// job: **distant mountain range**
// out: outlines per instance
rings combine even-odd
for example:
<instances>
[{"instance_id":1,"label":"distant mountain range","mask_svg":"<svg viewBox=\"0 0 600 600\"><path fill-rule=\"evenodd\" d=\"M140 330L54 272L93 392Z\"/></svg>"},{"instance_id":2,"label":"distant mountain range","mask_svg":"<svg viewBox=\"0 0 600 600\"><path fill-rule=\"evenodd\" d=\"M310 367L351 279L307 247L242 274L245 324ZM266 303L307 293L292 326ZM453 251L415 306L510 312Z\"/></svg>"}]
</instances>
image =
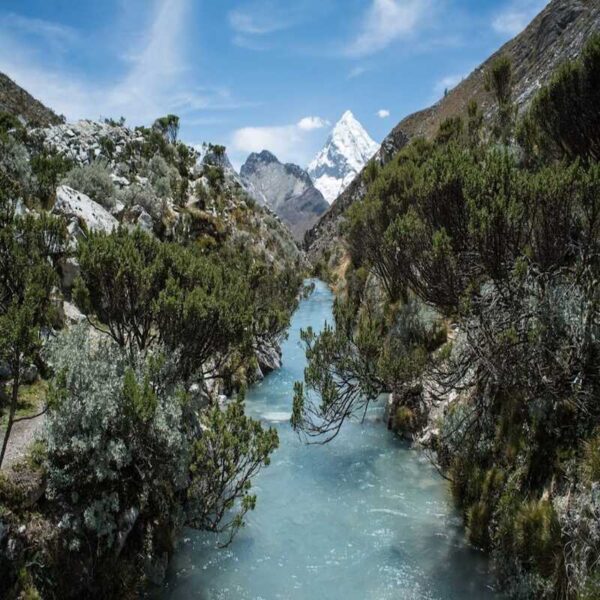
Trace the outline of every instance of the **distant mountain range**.
<instances>
[{"instance_id":1,"label":"distant mountain range","mask_svg":"<svg viewBox=\"0 0 600 600\"><path fill-rule=\"evenodd\" d=\"M316 188L320 191L330 205L341 194L378 150L379 146L370 136L351 111L346 111L334 127L324 147L309 165L308 172Z\"/></svg>"},{"instance_id":2,"label":"distant mountain range","mask_svg":"<svg viewBox=\"0 0 600 600\"><path fill-rule=\"evenodd\" d=\"M260 203L267 206L281 218L284 223L288 225L294 236L298 241L302 240L305 233L329 207L320 191L316 188L307 172L297 165L281 163L271 152L265 150L260 153L252 153L241 168L240 173L242 183L248 192Z\"/></svg>"},{"instance_id":3,"label":"distant mountain range","mask_svg":"<svg viewBox=\"0 0 600 600\"><path fill-rule=\"evenodd\" d=\"M306 170L294 164L283 164L268 150L251 154L240 170L241 181L247 192L259 202L274 211L291 230L297 240L301 241L306 231L311 228L328 209L330 204L343 192L379 148L366 131L350 111L346 111L333 128L324 146Z\"/></svg>"}]
</instances>

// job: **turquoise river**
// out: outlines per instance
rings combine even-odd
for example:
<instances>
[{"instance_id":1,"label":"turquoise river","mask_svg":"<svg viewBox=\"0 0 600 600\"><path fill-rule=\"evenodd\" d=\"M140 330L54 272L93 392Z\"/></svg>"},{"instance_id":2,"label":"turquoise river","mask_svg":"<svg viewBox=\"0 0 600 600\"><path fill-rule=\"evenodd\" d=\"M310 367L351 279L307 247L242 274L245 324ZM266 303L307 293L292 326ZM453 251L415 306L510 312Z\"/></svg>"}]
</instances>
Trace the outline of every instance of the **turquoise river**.
<instances>
[{"instance_id":1,"label":"turquoise river","mask_svg":"<svg viewBox=\"0 0 600 600\"><path fill-rule=\"evenodd\" d=\"M447 485L424 456L396 438L381 422L382 409L373 409L365 423L349 423L335 440L326 446L308 446L289 428L293 382L302 378L305 360L299 337L300 329L312 326L316 331L332 318L332 295L325 285L317 281L315 292L301 303L295 313L283 348L283 367L252 388L247 395L247 413L278 429L281 445L272 458L272 463L255 479L254 490L258 497L256 510L248 516L247 525L227 549L218 549L214 535L186 530L170 566L167 582L158 596L165 600L201 599L304 600L451 600L500 598L493 592L486 557L466 544L460 516L453 507Z\"/></svg>"}]
</instances>

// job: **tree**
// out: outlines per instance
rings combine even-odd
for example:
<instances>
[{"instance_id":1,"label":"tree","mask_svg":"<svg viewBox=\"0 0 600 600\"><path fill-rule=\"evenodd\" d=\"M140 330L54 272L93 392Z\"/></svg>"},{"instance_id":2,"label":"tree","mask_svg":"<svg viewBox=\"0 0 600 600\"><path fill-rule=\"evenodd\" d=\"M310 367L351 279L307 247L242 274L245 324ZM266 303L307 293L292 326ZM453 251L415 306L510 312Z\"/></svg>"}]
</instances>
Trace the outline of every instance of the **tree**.
<instances>
[{"instance_id":1,"label":"tree","mask_svg":"<svg viewBox=\"0 0 600 600\"><path fill-rule=\"evenodd\" d=\"M257 497L250 493L252 479L263 466L269 466L270 455L278 446L278 435L275 429L264 430L260 423L245 416L243 402L240 397L223 410L218 406L211 408L204 418L205 432L193 445L191 465L192 480L188 493L190 526L222 533L228 531L227 545L235 534L244 524L244 515L255 507Z\"/></svg>"},{"instance_id":2,"label":"tree","mask_svg":"<svg viewBox=\"0 0 600 600\"><path fill-rule=\"evenodd\" d=\"M145 354L154 344L163 344L179 357L178 376L188 385L197 374L214 376L228 359L234 349L244 356L249 350L252 319L252 304L245 281L235 267L222 262L216 257L204 257L175 243L163 243L138 228L132 232L120 228L110 234L96 233L80 244L78 254L82 274L76 285L75 297L94 325L107 333L133 357L138 353Z\"/></svg>"},{"instance_id":3,"label":"tree","mask_svg":"<svg viewBox=\"0 0 600 600\"><path fill-rule=\"evenodd\" d=\"M41 201L43 206L50 206L54 201L56 192L56 188L67 172L72 169L73 165L71 160L56 152L52 152L45 149L38 153L34 153L31 157L31 167L36 183L36 195ZM83 192L87 194L85 190L78 190Z\"/></svg>"},{"instance_id":4,"label":"tree","mask_svg":"<svg viewBox=\"0 0 600 600\"><path fill-rule=\"evenodd\" d=\"M64 223L42 213L37 217L32 214L16 215L14 198L18 193L18 184L11 180L9 174L0 172L1 183L0 189L0 359L6 362L12 374L12 383L8 420L0 454L0 467L4 459L15 418L21 381L23 372L37 356L41 345L40 329L52 322L51 292L58 279L50 259L60 256L66 235Z\"/></svg>"},{"instance_id":5,"label":"tree","mask_svg":"<svg viewBox=\"0 0 600 600\"><path fill-rule=\"evenodd\" d=\"M486 74L486 90L494 94L495 99L497 103L497 115L493 131L494 137L504 145L509 145L513 132L516 110L512 99L513 79L512 64L510 60L507 56L503 55L494 60Z\"/></svg>"},{"instance_id":6,"label":"tree","mask_svg":"<svg viewBox=\"0 0 600 600\"><path fill-rule=\"evenodd\" d=\"M171 114L166 115L166 116L156 119L152 127L164 136L165 140L172 144L175 144L179 132L180 120L178 116Z\"/></svg>"},{"instance_id":7,"label":"tree","mask_svg":"<svg viewBox=\"0 0 600 600\"><path fill-rule=\"evenodd\" d=\"M587 162L600 160L600 112L597 108L600 104L600 34L595 34L585 47L579 60L565 63L542 90L536 96L519 126L519 140L524 146L527 153L542 159L559 159L565 157L570 160L580 158Z\"/></svg>"},{"instance_id":8,"label":"tree","mask_svg":"<svg viewBox=\"0 0 600 600\"><path fill-rule=\"evenodd\" d=\"M123 348L127 348L132 356L137 352L145 352L158 336L156 329L156 302L167 281L168 272L161 243L155 238L139 229L129 233L123 226L110 234L91 233L88 239L78 245L78 258L81 269L81 278L76 281L74 294L77 301L86 314L96 316L99 322L91 321L93 325L108 333Z\"/></svg>"}]
</instances>

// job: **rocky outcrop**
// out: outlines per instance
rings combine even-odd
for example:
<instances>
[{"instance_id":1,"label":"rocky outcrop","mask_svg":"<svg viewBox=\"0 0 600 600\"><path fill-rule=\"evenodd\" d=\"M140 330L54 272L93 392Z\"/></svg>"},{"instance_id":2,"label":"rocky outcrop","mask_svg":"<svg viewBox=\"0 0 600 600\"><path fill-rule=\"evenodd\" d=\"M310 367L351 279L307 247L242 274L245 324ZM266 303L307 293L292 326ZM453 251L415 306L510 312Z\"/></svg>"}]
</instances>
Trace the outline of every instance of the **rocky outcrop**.
<instances>
[{"instance_id":1,"label":"rocky outcrop","mask_svg":"<svg viewBox=\"0 0 600 600\"><path fill-rule=\"evenodd\" d=\"M315 187L308 173L295 164L283 164L271 153L265 150L259 154L255 153L251 154L241 169L241 178L243 183L251 192L257 201L273 210L289 227L296 239L301 240L306 230L312 226L327 209L328 205L321 193Z\"/></svg>"},{"instance_id":2,"label":"rocky outcrop","mask_svg":"<svg viewBox=\"0 0 600 600\"><path fill-rule=\"evenodd\" d=\"M75 219L79 224L83 223L88 230L109 233L118 226L118 221L107 210L84 194L73 189L67 186L59 186L56 193L56 200L52 213L66 217L74 231L75 228Z\"/></svg>"},{"instance_id":3,"label":"rocky outcrop","mask_svg":"<svg viewBox=\"0 0 600 600\"><path fill-rule=\"evenodd\" d=\"M282 364L282 352L278 343L274 342L269 342L261 340L258 344L255 354L258 365L257 379L261 379L269 373L280 368Z\"/></svg>"},{"instance_id":4,"label":"rocky outcrop","mask_svg":"<svg viewBox=\"0 0 600 600\"><path fill-rule=\"evenodd\" d=\"M122 154L127 144L133 142L139 144L143 143L144 139L141 133L119 124L94 121L90 120L81 120L77 122L55 125L42 129L36 130L46 145L79 164L88 164L97 158L101 157L114 167L114 171L119 171L118 165L121 160L126 160ZM120 173L115 173L115 184L118 185L129 182L119 179Z\"/></svg>"}]
</instances>

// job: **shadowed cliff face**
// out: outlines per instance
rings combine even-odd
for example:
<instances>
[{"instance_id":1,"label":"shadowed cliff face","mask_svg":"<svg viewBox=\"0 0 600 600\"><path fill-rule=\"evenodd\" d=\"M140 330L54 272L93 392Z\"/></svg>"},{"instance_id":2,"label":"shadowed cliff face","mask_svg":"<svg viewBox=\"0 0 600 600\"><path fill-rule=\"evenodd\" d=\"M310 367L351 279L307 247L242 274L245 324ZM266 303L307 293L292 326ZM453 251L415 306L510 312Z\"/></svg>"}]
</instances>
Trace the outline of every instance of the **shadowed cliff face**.
<instances>
[{"instance_id":1,"label":"shadowed cliff face","mask_svg":"<svg viewBox=\"0 0 600 600\"><path fill-rule=\"evenodd\" d=\"M600 29L600 2L593 0L552 0L524 31L506 44L475 70L445 97L431 107L408 116L399 123L384 140L375 158L384 164L393 156L411 139L417 137L433 138L442 122L451 117L465 114L470 101L475 100L481 108L487 121L493 116L494 110L491 96L485 89L484 76L490 64L500 55L507 55L512 61L514 80L514 99L520 110L530 101L537 90L548 81L559 65L566 61L577 57L592 33ZM366 191L363 170L336 200L315 226L306 233L305 245L313 262L319 260L325 251L334 247L339 239L339 226L344 213L351 204L363 198Z\"/></svg>"},{"instance_id":2,"label":"shadowed cliff face","mask_svg":"<svg viewBox=\"0 0 600 600\"><path fill-rule=\"evenodd\" d=\"M262 204L267 206L277 214L288 226L297 239L301 240L306 230L310 228L327 209L328 205L320 191L315 188L308 173L295 164L283 164L272 154L265 150L259 154L255 153L251 154L241 169L241 175L242 181L250 192Z\"/></svg>"}]
</instances>

